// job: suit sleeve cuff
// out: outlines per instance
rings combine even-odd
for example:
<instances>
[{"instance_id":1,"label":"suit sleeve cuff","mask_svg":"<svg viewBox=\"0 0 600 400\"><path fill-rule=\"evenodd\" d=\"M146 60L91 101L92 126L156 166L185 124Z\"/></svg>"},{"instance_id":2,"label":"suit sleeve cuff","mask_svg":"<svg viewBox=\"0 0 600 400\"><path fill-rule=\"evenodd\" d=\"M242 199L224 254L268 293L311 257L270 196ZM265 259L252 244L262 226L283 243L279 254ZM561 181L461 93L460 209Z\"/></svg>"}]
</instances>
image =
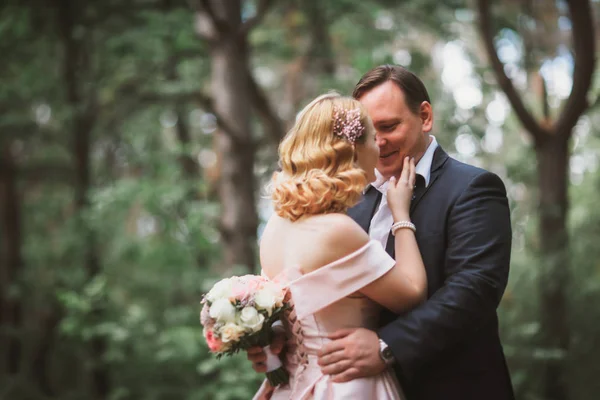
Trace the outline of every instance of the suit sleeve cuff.
<instances>
[{"instance_id":1,"label":"suit sleeve cuff","mask_svg":"<svg viewBox=\"0 0 600 400\"><path fill-rule=\"evenodd\" d=\"M411 372L410 374L410 369L407 368L404 362L404 355L406 355L399 350L401 350L400 346L396 345L394 330L392 326L388 325L381 328L377 333L380 339L388 345L394 357L394 361L392 365L401 382L405 382L413 378Z\"/></svg>"}]
</instances>

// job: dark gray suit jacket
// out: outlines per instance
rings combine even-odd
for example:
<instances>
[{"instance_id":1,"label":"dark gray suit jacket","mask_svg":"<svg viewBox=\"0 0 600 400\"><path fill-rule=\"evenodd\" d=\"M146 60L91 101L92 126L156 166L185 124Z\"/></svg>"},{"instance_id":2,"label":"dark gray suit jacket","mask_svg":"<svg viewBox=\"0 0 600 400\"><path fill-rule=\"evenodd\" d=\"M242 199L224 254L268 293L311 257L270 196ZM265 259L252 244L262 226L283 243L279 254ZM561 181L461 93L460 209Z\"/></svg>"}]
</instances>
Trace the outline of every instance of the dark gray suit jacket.
<instances>
[{"instance_id":1,"label":"dark gray suit jacket","mask_svg":"<svg viewBox=\"0 0 600 400\"><path fill-rule=\"evenodd\" d=\"M428 282L428 301L403 315L395 315L388 311L384 312L379 335L390 347L397 361L396 372L409 400L459 399L464 400L514 400L510 379L498 333L498 320L496 312L508 280L512 236L508 203L504 185L497 175L452 159L438 146L434 155L429 186L416 188L411 208L411 219L417 228L416 237L426 267ZM348 214L368 232L370 222L381 195L371 188L358 205L349 210ZM394 239L390 234L386 251L394 257Z\"/></svg>"}]
</instances>

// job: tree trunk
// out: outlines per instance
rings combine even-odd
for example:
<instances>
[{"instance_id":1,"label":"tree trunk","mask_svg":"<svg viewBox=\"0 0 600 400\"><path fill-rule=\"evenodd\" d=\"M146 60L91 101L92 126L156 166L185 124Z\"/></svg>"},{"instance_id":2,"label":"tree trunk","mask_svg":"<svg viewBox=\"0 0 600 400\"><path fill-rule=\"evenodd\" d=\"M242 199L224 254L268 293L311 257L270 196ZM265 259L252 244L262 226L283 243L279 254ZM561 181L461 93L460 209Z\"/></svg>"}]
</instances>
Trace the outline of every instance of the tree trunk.
<instances>
[{"instance_id":1,"label":"tree trunk","mask_svg":"<svg viewBox=\"0 0 600 400\"><path fill-rule=\"evenodd\" d=\"M539 279L541 300L541 313L540 344L547 354L542 363L544 380L542 390L543 398L551 400L564 400L568 398L566 376L566 357L569 345L569 331L567 317L567 293L569 278L568 234L566 224L568 205L567 197L568 185L569 135L548 136L536 143L537 167L539 187L539 206L540 254L541 266Z\"/></svg>"},{"instance_id":2,"label":"tree trunk","mask_svg":"<svg viewBox=\"0 0 600 400\"><path fill-rule=\"evenodd\" d=\"M588 93L592 87L592 80L595 69L595 28L590 0L566 0L571 20L574 61L572 89L558 117L551 121L544 82L541 87L544 117L540 124L527 109L522 98L507 75L495 48L489 0L477 0L479 15L479 27L485 48L499 84L506 95L520 121L534 139L537 161L539 196L540 281L540 302L541 324L539 336L544 355L541 365L541 398L556 400L566 400L568 396L568 385L565 365L569 347L569 335L567 293L569 277L568 233L566 228L569 161L569 142L573 128L582 114L589 110Z\"/></svg>"},{"instance_id":3,"label":"tree trunk","mask_svg":"<svg viewBox=\"0 0 600 400\"><path fill-rule=\"evenodd\" d=\"M91 186L91 133L96 121L95 93L90 88L86 93L81 78L89 69L89 58L84 53L89 44L84 42L82 34L76 37L75 33L78 3L71 0L56 0L57 4L59 32L64 51L62 69L67 103L73 113L71 129L72 150L75 166L75 190L74 203L78 216L84 256L83 263L90 281L96 277L101 271L95 234L83 217L89 205L88 193ZM104 399L108 397L109 391L109 374L104 364L103 358L106 351L106 342L104 338L99 336L93 336L89 342L91 390L93 399ZM96 304L91 313L93 324L101 321L104 311L104 304Z\"/></svg>"},{"instance_id":4,"label":"tree trunk","mask_svg":"<svg viewBox=\"0 0 600 400\"><path fill-rule=\"evenodd\" d=\"M184 103L178 102L175 105L175 113L177 117L176 130L177 139L182 148L182 153L179 157L179 162L184 176L186 180L197 183L201 173L199 164L189 153L189 147L191 144L191 138L188 125L185 119L186 116ZM192 188L188 194L189 199L193 200L198 198L198 191Z\"/></svg>"},{"instance_id":5,"label":"tree trunk","mask_svg":"<svg viewBox=\"0 0 600 400\"><path fill-rule=\"evenodd\" d=\"M90 160L91 140L91 132L94 122L93 116L86 114L76 116L72 134L74 155L76 168L75 173L75 207L79 216L79 226L82 236L82 244L84 248L84 262L89 282L100 274L101 270L96 241L95 233L82 218L89 206L88 192L91 187L91 164ZM107 399L109 392L109 374L104 364L103 358L107 348L105 338L94 335L90 340L89 345L91 364L91 387L94 398L99 399ZM96 304L91 312L93 324L100 322L104 313L104 304ZM76 107L76 103L71 103L72 107Z\"/></svg>"},{"instance_id":6,"label":"tree trunk","mask_svg":"<svg viewBox=\"0 0 600 400\"><path fill-rule=\"evenodd\" d=\"M49 361L59 324L63 317L62 310L56 302L50 302L37 313L39 319L37 326L40 332L36 345L35 350L32 354L32 359L29 365L31 372L32 379L36 383L38 390L46 396L51 397L56 395L56 391L52 384L52 379L49 373L48 368Z\"/></svg>"},{"instance_id":7,"label":"tree trunk","mask_svg":"<svg viewBox=\"0 0 600 400\"><path fill-rule=\"evenodd\" d=\"M301 3L307 18L307 21L309 25L311 34L311 41L308 56L315 68L316 72L326 75L331 77L335 72L336 67L334 54L332 48L332 42L329 30L330 22L327 13L327 8L326 3L319 0L306 0Z\"/></svg>"},{"instance_id":8,"label":"tree trunk","mask_svg":"<svg viewBox=\"0 0 600 400\"><path fill-rule=\"evenodd\" d=\"M22 350L19 330L21 326L22 312L18 287L18 276L23 267L22 248L22 227L20 202L17 184L17 171L10 143L4 143L0 158L0 200L1 214L0 241L1 247L0 252L0 374L15 374L19 372Z\"/></svg>"},{"instance_id":9,"label":"tree trunk","mask_svg":"<svg viewBox=\"0 0 600 400\"><path fill-rule=\"evenodd\" d=\"M174 105L174 112L176 116L176 124L175 128L178 141L182 149L178 158L181 168L183 177L189 182L197 182L201 173L199 164L189 153L189 147L191 143L191 137L189 127L186 121L185 102L176 98ZM178 61L178 57L172 56L167 63L165 74L168 81L176 83L179 79L179 75L177 71ZM193 200L198 198L198 191L193 189L188 192L188 199ZM176 52L172 48L171 52Z\"/></svg>"},{"instance_id":10,"label":"tree trunk","mask_svg":"<svg viewBox=\"0 0 600 400\"><path fill-rule=\"evenodd\" d=\"M241 35L241 6L239 0L226 1L214 0L210 2L217 18L221 19L223 27L218 36L210 43L212 83L215 111L226 122L231 131L217 130L217 148L222 158L219 186L219 196L222 208L220 226L224 250L224 258L227 268L237 265L245 266L249 271L253 271L255 263L255 248L258 219L255 204L254 160L255 153L251 127L251 102L249 78L248 48L246 35Z\"/></svg>"}]
</instances>

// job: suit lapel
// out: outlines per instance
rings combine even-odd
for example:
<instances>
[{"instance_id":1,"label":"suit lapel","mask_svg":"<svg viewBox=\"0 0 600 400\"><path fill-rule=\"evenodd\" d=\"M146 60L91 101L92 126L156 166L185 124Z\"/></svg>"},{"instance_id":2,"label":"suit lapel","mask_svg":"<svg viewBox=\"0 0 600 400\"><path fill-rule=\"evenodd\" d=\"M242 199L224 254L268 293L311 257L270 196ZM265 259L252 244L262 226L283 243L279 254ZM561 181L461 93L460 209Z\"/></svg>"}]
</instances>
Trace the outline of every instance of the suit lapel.
<instances>
[{"instance_id":1,"label":"suit lapel","mask_svg":"<svg viewBox=\"0 0 600 400\"><path fill-rule=\"evenodd\" d=\"M411 203L410 213L412 213L420 201L427 192L434 184L437 179L441 174L443 166L448 159L447 153L439 145L434 154L431 169L429 186L423 187L415 191L415 197Z\"/></svg>"},{"instance_id":2,"label":"suit lapel","mask_svg":"<svg viewBox=\"0 0 600 400\"><path fill-rule=\"evenodd\" d=\"M433 185L443 170L442 168L449 157L445 151L438 145L434 155L430 172L430 181L427 187L422 186L417 188L414 194L415 196L411 203L410 212L412 214L417 205L427 192ZM390 231L386 245L386 252L395 258L395 240Z\"/></svg>"},{"instance_id":3,"label":"suit lapel","mask_svg":"<svg viewBox=\"0 0 600 400\"><path fill-rule=\"evenodd\" d=\"M370 185L365 194L358 204L348 210L347 214L354 220L368 233L370 226L371 220L380 201L382 196L380 192Z\"/></svg>"}]
</instances>

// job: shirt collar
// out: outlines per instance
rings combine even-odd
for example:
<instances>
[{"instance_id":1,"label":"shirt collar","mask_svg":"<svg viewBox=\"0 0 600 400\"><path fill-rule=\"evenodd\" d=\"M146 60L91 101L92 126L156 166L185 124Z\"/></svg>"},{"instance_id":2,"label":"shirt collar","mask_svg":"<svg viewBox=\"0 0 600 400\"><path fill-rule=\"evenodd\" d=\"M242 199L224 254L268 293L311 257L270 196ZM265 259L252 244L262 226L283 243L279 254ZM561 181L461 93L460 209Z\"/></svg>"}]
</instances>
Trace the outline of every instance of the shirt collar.
<instances>
[{"instance_id":1,"label":"shirt collar","mask_svg":"<svg viewBox=\"0 0 600 400\"><path fill-rule=\"evenodd\" d=\"M371 185L375 188L380 191L382 191L382 187L387 181L380 172L376 169L374 170L376 178L374 182L371 183Z\"/></svg>"},{"instance_id":2,"label":"shirt collar","mask_svg":"<svg viewBox=\"0 0 600 400\"><path fill-rule=\"evenodd\" d=\"M437 149L438 145L436 138L432 135L429 135L432 139L426 151L422 157L417 164L415 171L417 175L423 176L425 183L425 187L429 186L431 172L431 168L435 151Z\"/></svg>"},{"instance_id":3,"label":"shirt collar","mask_svg":"<svg viewBox=\"0 0 600 400\"><path fill-rule=\"evenodd\" d=\"M425 181L425 187L429 186L431 172L431 168L435 151L437 149L438 145L436 138L432 135L430 135L431 139L426 151L422 157L417 164L415 171L417 175L421 175ZM388 180L385 179L377 169L375 169L376 180L370 184L376 189L382 193L386 193L387 191Z\"/></svg>"}]
</instances>

